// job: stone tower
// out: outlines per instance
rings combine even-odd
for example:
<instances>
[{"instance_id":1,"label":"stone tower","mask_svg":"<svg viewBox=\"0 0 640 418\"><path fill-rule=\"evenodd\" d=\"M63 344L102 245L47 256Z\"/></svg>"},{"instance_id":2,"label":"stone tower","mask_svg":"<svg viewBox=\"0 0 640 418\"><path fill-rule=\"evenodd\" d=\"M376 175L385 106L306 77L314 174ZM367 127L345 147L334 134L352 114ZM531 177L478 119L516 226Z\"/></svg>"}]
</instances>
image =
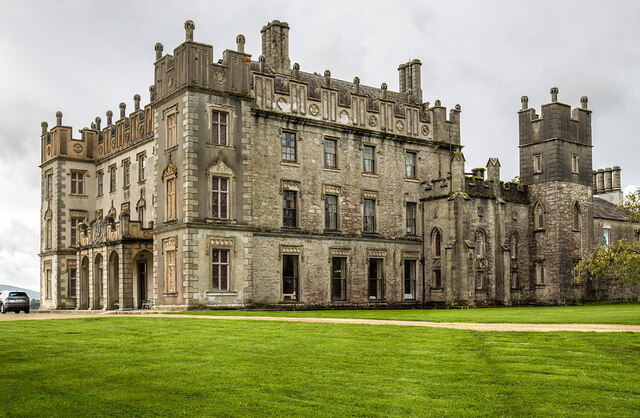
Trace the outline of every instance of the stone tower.
<instances>
[{"instance_id":1,"label":"stone tower","mask_svg":"<svg viewBox=\"0 0 640 418\"><path fill-rule=\"evenodd\" d=\"M554 87L551 91L551 103L542 105L541 116L528 107L528 97L522 96L522 108L519 115L520 180L528 186L531 205L529 219L533 238L530 242L529 271L536 301L542 303L558 303L583 299L583 287L575 283L572 270L574 265L593 244L592 169L591 111L587 109L587 97L581 97L581 107L572 110L570 105L558 102L558 89Z\"/></svg>"}]
</instances>

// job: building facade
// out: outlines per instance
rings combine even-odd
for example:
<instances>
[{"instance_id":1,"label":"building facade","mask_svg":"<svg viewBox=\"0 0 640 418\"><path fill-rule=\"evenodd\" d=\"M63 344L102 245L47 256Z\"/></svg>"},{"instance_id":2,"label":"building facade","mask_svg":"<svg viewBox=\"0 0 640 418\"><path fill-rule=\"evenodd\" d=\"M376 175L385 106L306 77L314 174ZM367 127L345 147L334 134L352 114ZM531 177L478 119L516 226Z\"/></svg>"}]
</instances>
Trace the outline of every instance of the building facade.
<instances>
[{"instance_id":1,"label":"building facade","mask_svg":"<svg viewBox=\"0 0 640 418\"><path fill-rule=\"evenodd\" d=\"M104 128L99 117L75 139L58 111L54 128L42 123L41 293L44 309L195 309L204 307L437 305L456 306L574 303L599 298L636 299L639 288L608 286L606 291L575 282L571 267L597 243L607 239L634 238L634 227L614 206L620 198L620 168L592 171L591 113L585 96L577 110L557 101L557 88L538 116L523 96L520 120L520 184L501 181L499 159L490 157L486 167L466 172L460 137L460 105L447 111L437 99L433 105L422 101L421 64L417 59L399 66L399 92L361 85L357 76L351 83L332 78L328 69L323 75L304 72L288 58L289 25L275 20L262 28L262 54L257 61L244 51L245 36L238 34L236 50L224 50L221 60L214 62L213 46L193 41L194 23L185 22L186 40L169 55L157 43L154 80L146 106L136 94L132 114L122 102L117 121L109 110Z\"/></svg>"}]
</instances>

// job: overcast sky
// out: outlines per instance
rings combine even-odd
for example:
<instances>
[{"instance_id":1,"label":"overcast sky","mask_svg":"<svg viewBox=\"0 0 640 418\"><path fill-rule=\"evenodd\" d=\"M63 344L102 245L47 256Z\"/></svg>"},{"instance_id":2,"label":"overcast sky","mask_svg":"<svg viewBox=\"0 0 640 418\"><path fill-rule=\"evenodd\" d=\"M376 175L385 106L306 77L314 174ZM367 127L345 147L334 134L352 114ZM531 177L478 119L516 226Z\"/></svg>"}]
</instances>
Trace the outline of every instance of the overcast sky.
<instances>
[{"instance_id":1,"label":"overcast sky","mask_svg":"<svg viewBox=\"0 0 640 418\"><path fill-rule=\"evenodd\" d=\"M485 165L489 157L499 157L504 181L518 175L518 113L521 95L528 95L531 108L550 101L549 88L559 87L559 100L577 107L581 96L588 96L593 115L593 168L621 165L623 187L640 184L639 139L636 115L640 93L640 1L399 1L214 1L59 1L49 2L0 0L0 62L0 191L0 282L39 290L38 270L40 183L40 121L55 125L55 111L64 112L63 123L74 127L74 134L110 108L116 114L121 100L132 110L134 93L142 94L144 104L149 101L148 86L153 83L154 44L160 41L168 54L184 39L183 21L191 19L196 23L195 40L213 45L216 61L225 49L235 49L235 36L240 33L246 35L246 51L256 59L261 54L260 28L272 19L287 21L290 26L290 58L304 71L321 73L330 68L333 77L349 81L358 75L364 85L378 86L385 81L394 92L398 89L397 65L417 57L421 60L424 101L440 99L447 108L461 104L462 141L468 169Z\"/></svg>"}]
</instances>

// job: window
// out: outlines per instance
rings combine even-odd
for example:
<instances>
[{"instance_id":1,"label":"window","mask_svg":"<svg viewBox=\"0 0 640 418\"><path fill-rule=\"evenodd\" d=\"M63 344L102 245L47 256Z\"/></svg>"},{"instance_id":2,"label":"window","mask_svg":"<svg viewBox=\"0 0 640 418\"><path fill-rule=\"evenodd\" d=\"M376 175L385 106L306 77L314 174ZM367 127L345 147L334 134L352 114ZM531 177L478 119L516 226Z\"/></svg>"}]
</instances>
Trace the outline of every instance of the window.
<instances>
[{"instance_id":1,"label":"window","mask_svg":"<svg viewBox=\"0 0 640 418\"><path fill-rule=\"evenodd\" d=\"M414 152L406 152L405 161L405 177L411 179L415 179L416 177L416 153Z\"/></svg>"},{"instance_id":2,"label":"window","mask_svg":"<svg viewBox=\"0 0 640 418\"><path fill-rule=\"evenodd\" d=\"M71 174L71 195L84 195L84 182L85 176L84 172L72 171Z\"/></svg>"},{"instance_id":3,"label":"window","mask_svg":"<svg viewBox=\"0 0 640 418\"><path fill-rule=\"evenodd\" d=\"M53 195L53 176L52 172L48 172L45 176L46 176L46 191L45 189L46 198L51 198Z\"/></svg>"},{"instance_id":4,"label":"window","mask_svg":"<svg viewBox=\"0 0 640 418\"><path fill-rule=\"evenodd\" d=\"M220 250L212 249L212 286L213 290L222 291L229 291L229 250Z\"/></svg>"},{"instance_id":5,"label":"window","mask_svg":"<svg viewBox=\"0 0 640 418\"><path fill-rule=\"evenodd\" d=\"M229 178L212 177L212 217L217 218L228 219Z\"/></svg>"},{"instance_id":6,"label":"window","mask_svg":"<svg viewBox=\"0 0 640 418\"><path fill-rule=\"evenodd\" d=\"M166 265L165 269L166 277L167 293L176 293L176 262L175 258L176 252L175 250L169 250L165 252Z\"/></svg>"},{"instance_id":7,"label":"window","mask_svg":"<svg viewBox=\"0 0 640 418\"><path fill-rule=\"evenodd\" d=\"M173 220L177 219L177 212L176 203L177 205L176 196L176 178L175 177L167 179L166 184L166 207L167 221Z\"/></svg>"},{"instance_id":8,"label":"window","mask_svg":"<svg viewBox=\"0 0 640 418\"><path fill-rule=\"evenodd\" d=\"M296 227L297 225L296 200L297 196L297 191L287 190L283 190L283 227Z\"/></svg>"},{"instance_id":9,"label":"window","mask_svg":"<svg viewBox=\"0 0 640 418\"><path fill-rule=\"evenodd\" d=\"M141 182L146 180L146 157L143 153L138 156L138 181Z\"/></svg>"},{"instance_id":10,"label":"window","mask_svg":"<svg viewBox=\"0 0 640 418\"><path fill-rule=\"evenodd\" d=\"M441 234L439 230L435 229L432 235L432 252L434 257L441 257Z\"/></svg>"},{"instance_id":11,"label":"window","mask_svg":"<svg viewBox=\"0 0 640 418\"><path fill-rule=\"evenodd\" d=\"M369 300L378 300L382 299L383 295L383 259L371 258L369 261Z\"/></svg>"},{"instance_id":12,"label":"window","mask_svg":"<svg viewBox=\"0 0 640 418\"><path fill-rule=\"evenodd\" d=\"M346 257L332 257L331 290L331 296L332 300L346 300Z\"/></svg>"},{"instance_id":13,"label":"window","mask_svg":"<svg viewBox=\"0 0 640 418\"><path fill-rule=\"evenodd\" d=\"M510 240L510 277L511 289L519 289L518 268L518 262L517 264L518 256L518 237L516 233L512 233Z\"/></svg>"},{"instance_id":14,"label":"window","mask_svg":"<svg viewBox=\"0 0 640 418\"><path fill-rule=\"evenodd\" d=\"M411 300L415 299L416 283L416 260L404 260L404 300Z\"/></svg>"},{"instance_id":15,"label":"window","mask_svg":"<svg viewBox=\"0 0 640 418\"><path fill-rule=\"evenodd\" d=\"M363 231L371 233L375 232L376 228L375 215L375 205L376 201L373 199L364 199L363 222Z\"/></svg>"},{"instance_id":16,"label":"window","mask_svg":"<svg viewBox=\"0 0 640 418\"><path fill-rule=\"evenodd\" d=\"M45 242L45 248L47 249L51 249L52 247L52 220L50 214L46 219L45 223L46 227L45 228L46 230L45 235L46 233Z\"/></svg>"},{"instance_id":17,"label":"window","mask_svg":"<svg viewBox=\"0 0 640 418\"><path fill-rule=\"evenodd\" d=\"M581 229L581 218L580 207L578 203L579 202L576 202L573 207L573 227L574 231L580 231Z\"/></svg>"},{"instance_id":18,"label":"window","mask_svg":"<svg viewBox=\"0 0 640 418\"><path fill-rule=\"evenodd\" d=\"M544 228L544 209L541 202L537 202L534 209L534 225L535 229L540 230Z\"/></svg>"},{"instance_id":19,"label":"window","mask_svg":"<svg viewBox=\"0 0 640 418\"><path fill-rule=\"evenodd\" d=\"M539 285L544 285L545 283L545 274L544 261L537 261L536 264L536 283Z\"/></svg>"},{"instance_id":20,"label":"window","mask_svg":"<svg viewBox=\"0 0 640 418\"><path fill-rule=\"evenodd\" d=\"M127 188L130 184L130 162L127 158L127 160L123 161L123 187Z\"/></svg>"},{"instance_id":21,"label":"window","mask_svg":"<svg viewBox=\"0 0 640 418\"><path fill-rule=\"evenodd\" d=\"M96 176L97 178L97 194L98 196L102 196L103 194L103 189L104 175L103 171L98 171Z\"/></svg>"},{"instance_id":22,"label":"window","mask_svg":"<svg viewBox=\"0 0 640 418\"><path fill-rule=\"evenodd\" d=\"M476 258L480 259L484 259L485 258L486 242L484 231L480 230L477 230L475 234L476 257Z\"/></svg>"},{"instance_id":23,"label":"window","mask_svg":"<svg viewBox=\"0 0 640 418\"><path fill-rule=\"evenodd\" d=\"M225 146L228 145L228 113L212 110L212 143L217 145L221 145Z\"/></svg>"},{"instance_id":24,"label":"window","mask_svg":"<svg viewBox=\"0 0 640 418\"><path fill-rule=\"evenodd\" d=\"M325 229L330 230L338 230L338 196L334 195L325 195Z\"/></svg>"},{"instance_id":25,"label":"window","mask_svg":"<svg viewBox=\"0 0 640 418\"><path fill-rule=\"evenodd\" d=\"M441 289L442 287L442 274L441 269L437 269L433 270L433 280L432 284L433 288L437 289Z\"/></svg>"},{"instance_id":26,"label":"window","mask_svg":"<svg viewBox=\"0 0 640 418\"><path fill-rule=\"evenodd\" d=\"M283 255L282 269L283 287L283 299L286 300L294 301L298 300L298 276L299 268L297 255Z\"/></svg>"},{"instance_id":27,"label":"window","mask_svg":"<svg viewBox=\"0 0 640 418\"><path fill-rule=\"evenodd\" d=\"M337 140L333 139L325 138L324 143L324 166L327 168L337 168Z\"/></svg>"},{"instance_id":28,"label":"window","mask_svg":"<svg viewBox=\"0 0 640 418\"><path fill-rule=\"evenodd\" d=\"M45 292L45 298L47 299L51 299L52 297L52 279L51 275L52 275L51 269L46 269L45 272L46 283Z\"/></svg>"},{"instance_id":29,"label":"window","mask_svg":"<svg viewBox=\"0 0 640 418\"><path fill-rule=\"evenodd\" d=\"M573 154L572 157L572 163L571 165L572 169L572 173L577 174L579 173L579 158L577 154Z\"/></svg>"},{"instance_id":30,"label":"window","mask_svg":"<svg viewBox=\"0 0 640 418\"><path fill-rule=\"evenodd\" d=\"M110 192L115 192L116 190L116 166L114 165L110 167L109 166L110 184Z\"/></svg>"},{"instance_id":31,"label":"window","mask_svg":"<svg viewBox=\"0 0 640 418\"><path fill-rule=\"evenodd\" d=\"M611 229L609 228L604 228L603 231L603 242L604 246L609 247L611 243Z\"/></svg>"},{"instance_id":32,"label":"window","mask_svg":"<svg viewBox=\"0 0 640 418\"><path fill-rule=\"evenodd\" d=\"M287 131L282 131L282 160L286 162L296 162L296 133Z\"/></svg>"},{"instance_id":33,"label":"window","mask_svg":"<svg viewBox=\"0 0 640 418\"><path fill-rule=\"evenodd\" d=\"M138 220L140 223L140 227L143 228L144 228L144 206L139 206L137 210L138 214Z\"/></svg>"},{"instance_id":34,"label":"window","mask_svg":"<svg viewBox=\"0 0 640 418\"><path fill-rule=\"evenodd\" d=\"M375 173L375 147L366 145L363 148L363 172L371 174Z\"/></svg>"},{"instance_id":35,"label":"window","mask_svg":"<svg viewBox=\"0 0 640 418\"><path fill-rule=\"evenodd\" d=\"M417 204L413 202L406 202L406 235L416 235L416 218Z\"/></svg>"},{"instance_id":36,"label":"window","mask_svg":"<svg viewBox=\"0 0 640 418\"><path fill-rule=\"evenodd\" d=\"M69 297L76 297L77 274L77 270L75 266L73 267L69 267Z\"/></svg>"},{"instance_id":37,"label":"window","mask_svg":"<svg viewBox=\"0 0 640 418\"><path fill-rule=\"evenodd\" d=\"M70 247L74 247L78 245L78 226L84 219L85 218L81 217L72 216L70 222Z\"/></svg>"},{"instance_id":38,"label":"window","mask_svg":"<svg viewBox=\"0 0 640 418\"><path fill-rule=\"evenodd\" d=\"M176 145L176 113L172 113L167 116L167 148L170 148Z\"/></svg>"},{"instance_id":39,"label":"window","mask_svg":"<svg viewBox=\"0 0 640 418\"><path fill-rule=\"evenodd\" d=\"M542 167L541 158L541 154L535 154L534 157L534 163L533 161L534 169L534 173L542 173Z\"/></svg>"}]
</instances>

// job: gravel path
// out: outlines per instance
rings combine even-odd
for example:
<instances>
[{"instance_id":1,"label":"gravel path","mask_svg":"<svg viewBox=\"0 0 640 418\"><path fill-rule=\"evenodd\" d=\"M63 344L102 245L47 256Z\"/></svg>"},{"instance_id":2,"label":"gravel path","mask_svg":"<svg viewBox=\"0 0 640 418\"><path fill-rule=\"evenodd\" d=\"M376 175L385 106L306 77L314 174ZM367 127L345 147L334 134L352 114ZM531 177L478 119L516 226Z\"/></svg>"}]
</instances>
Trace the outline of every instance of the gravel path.
<instances>
[{"instance_id":1,"label":"gravel path","mask_svg":"<svg viewBox=\"0 0 640 418\"><path fill-rule=\"evenodd\" d=\"M243 316L183 315L167 314L145 311L122 312L106 311L62 311L60 312L33 312L29 314L20 314L8 313L0 316L0 321L23 320L40 320L55 319L88 318L121 315L141 317L148 317L193 318L213 320L243 320L289 322L345 324L386 325L442 328L481 331L515 331L538 332L563 331L592 332L631 332L640 333L640 325L594 324L525 324L503 323L450 323L417 321L383 320L339 318L272 317Z\"/></svg>"}]
</instances>

